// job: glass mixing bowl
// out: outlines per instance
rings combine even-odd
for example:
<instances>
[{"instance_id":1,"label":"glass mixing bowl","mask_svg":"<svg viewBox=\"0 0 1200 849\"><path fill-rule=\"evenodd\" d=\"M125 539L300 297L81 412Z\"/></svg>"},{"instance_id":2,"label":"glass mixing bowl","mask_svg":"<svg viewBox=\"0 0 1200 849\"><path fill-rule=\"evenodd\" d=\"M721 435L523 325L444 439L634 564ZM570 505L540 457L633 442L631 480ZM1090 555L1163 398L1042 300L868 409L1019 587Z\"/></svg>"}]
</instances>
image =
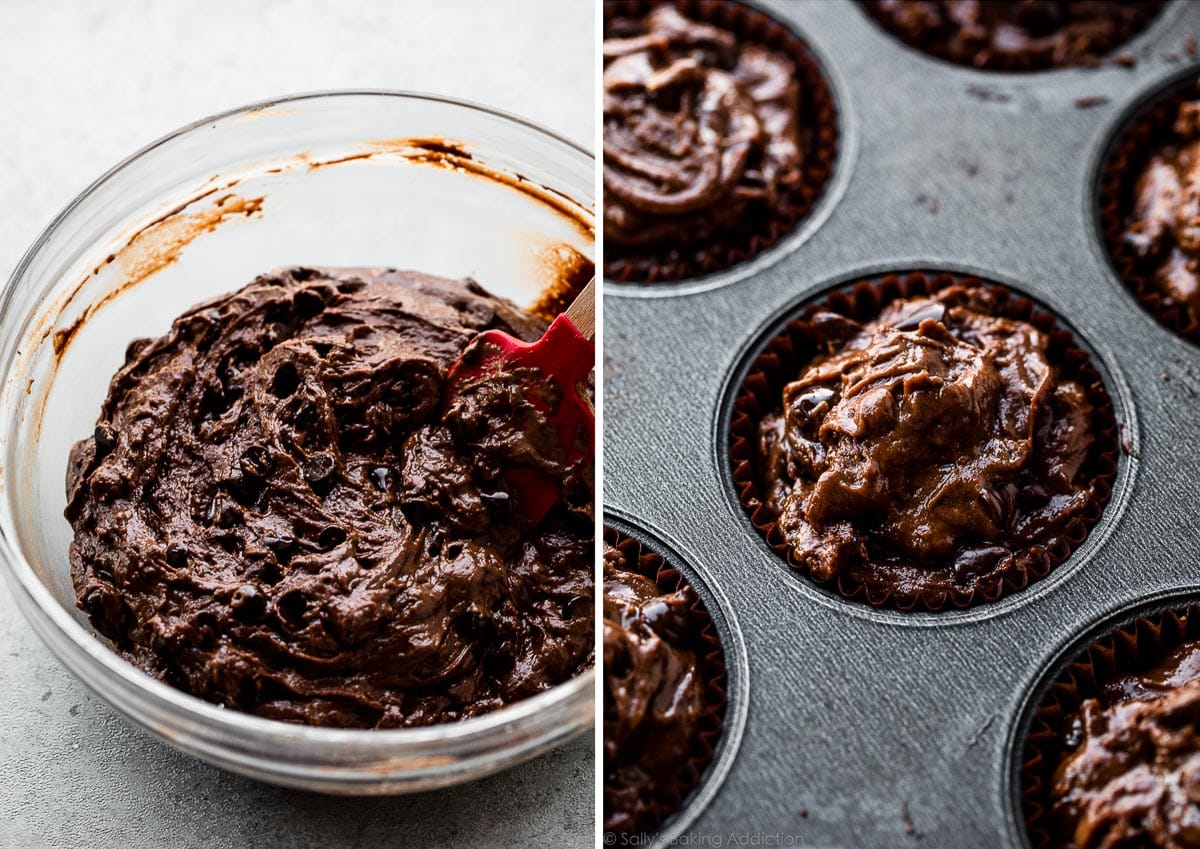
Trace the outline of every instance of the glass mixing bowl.
<instances>
[{"instance_id":1,"label":"glass mixing bowl","mask_svg":"<svg viewBox=\"0 0 1200 849\"><path fill-rule=\"evenodd\" d=\"M562 256L593 256L594 160L585 150L527 121L475 105L410 93L353 91L301 95L227 112L172 133L112 169L70 204L40 235L3 289L0 318L0 369L7 376L0 400L0 556L16 600L35 630L67 667L126 718L176 747L213 764L270 782L332 793L402 793L439 787L487 775L531 758L593 725L595 671L509 707L466 721L413 729L342 730L281 723L221 708L159 682L121 659L76 610L67 557L72 531L64 517L66 464L70 445L91 432L109 384L131 339L164 334L173 318L195 303L240 287L261 272L287 265L391 266L451 277L472 276L489 289L528 307L552 284Z\"/></svg>"}]
</instances>

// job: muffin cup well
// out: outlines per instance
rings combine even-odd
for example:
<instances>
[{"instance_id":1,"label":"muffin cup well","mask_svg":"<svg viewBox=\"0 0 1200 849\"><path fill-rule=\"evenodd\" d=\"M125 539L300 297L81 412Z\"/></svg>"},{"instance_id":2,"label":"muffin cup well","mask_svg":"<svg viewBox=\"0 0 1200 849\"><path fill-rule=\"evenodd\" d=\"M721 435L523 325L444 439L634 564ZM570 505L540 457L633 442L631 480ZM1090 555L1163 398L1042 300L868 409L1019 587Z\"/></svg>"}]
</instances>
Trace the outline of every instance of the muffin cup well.
<instances>
[{"instance_id":1,"label":"muffin cup well","mask_svg":"<svg viewBox=\"0 0 1200 849\"><path fill-rule=\"evenodd\" d=\"M744 510L769 547L783 557L792 568L814 581L805 566L796 560L777 523L777 517L762 501L759 490L757 435L761 417L779 407L784 386L794 378L815 353L810 321L815 312L830 311L864 322L878 316L884 307L895 300L926 296L955 285L994 290L1000 298L999 315L1030 323L1049 336L1048 357L1064 377L1082 383L1094 408L1095 443L1082 473L1094 479L1094 497L1058 538L1045 545L1035 545L1018 553L1010 567L977 587L939 592L923 590L901 597L891 591L873 595L865 585L844 573L822 584L847 600L909 612L917 610L932 612L994 602L1043 578L1080 546L1098 521L1110 496L1117 470L1118 436L1111 400L1100 375L1071 332L1061 327L1055 317L1027 298L998 283L953 273L918 271L877 276L857 281L807 306L759 351L736 394L730 427L730 457L733 482Z\"/></svg>"},{"instance_id":2,"label":"muffin cup well","mask_svg":"<svg viewBox=\"0 0 1200 849\"><path fill-rule=\"evenodd\" d=\"M1143 32L1160 13L1165 5L1165 0L1144 0L1138 4L1130 18L1111 41L1101 44L1094 53L1079 61L1068 63L1055 62L1052 54L1031 50L1018 53L998 53L982 64L976 64L975 56L958 53L943 39L933 36L925 40L906 30L894 16L888 15L881 0L862 0L862 9L879 27L910 48L946 62L979 70L995 72L1037 72L1075 66L1098 66L1105 55L1118 49Z\"/></svg>"},{"instance_id":3,"label":"muffin cup well","mask_svg":"<svg viewBox=\"0 0 1200 849\"><path fill-rule=\"evenodd\" d=\"M699 667L704 678L703 698L705 708L687 760L680 767L675 785L662 789L659 797L653 800L656 813L638 826L641 833L652 833L660 829L667 820L682 808L689 795L700 785L706 769L713 760L715 750L724 728L726 709L727 672L725 654L712 618L701 600L697 596L691 608ZM653 580L662 594L674 593L689 585L685 577L659 554L646 548L639 540L607 526L604 531L604 541L624 555L627 568Z\"/></svg>"},{"instance_id":4,"label":"muffin cup well","mask_svg":"<svg viewBox=\"0 0 1200 849\"><path fill-rule=\"evenodd\" d=\"M1105 249L1117 274L1146 310L1164 326L1191 343L1200 345L1200 318L1186 306L1165 297L1154 280L1156 268L1152 260L1140 258L1124 238L1138 178L1149 157L1163 146L1177 141L1173 126L1179 105L1190 100L1200 100L1200 69L1194 69L1184 80L1175 82L1155 96L1132 117L1118 133L1101 166L1097 198L1098 221Z\"/></svg>"},{"instance_id":5,"label":"muffin cup well","mask_svg":"<svg viewBox=\"0 0 1200 849\"><path fill-rule=\"evenodd\" d=\"M1192 603L1142 615L1087 645L1055 677L1033 714L1020 756L1019 787L1022 810L1020 816L1031 844L1038 849L1047 849L1056 844L1056 826L1051 817L1052 804L1050 797L1053 775L1066 752L1063 744L1068 724L1086 699L1099 696L1104 683L1116 677L1145 671L1154 667L1172 650L1184 642L1200 639L1200 604Z\"/></svg>"},{"instance_id":6,"label":"muffin cup well","mask_svg":"<svg viewBox=\"0 0 1200 849\"><path fill-rule=\"evenodd\" d=\"M746 225L714 242L668 249L624 247L609 243L605 247L604 277L615 282L640 284L671 283L698 278L733 267L765 251L787 236L810 214L827 189L838 156L841 140L839 116L832 89L818 60L804 43L787 25L761 11L732 0L672 0L684 16L731 31L746 42L765 45L788 55L795 62L801 89L800 123L804 137L805 154L801 182L781 195L771 211L758 210L747 217ZM611 20L621 17L644 17L663 0L604 0L605 29Z\"/></svg>"}]
</instances>

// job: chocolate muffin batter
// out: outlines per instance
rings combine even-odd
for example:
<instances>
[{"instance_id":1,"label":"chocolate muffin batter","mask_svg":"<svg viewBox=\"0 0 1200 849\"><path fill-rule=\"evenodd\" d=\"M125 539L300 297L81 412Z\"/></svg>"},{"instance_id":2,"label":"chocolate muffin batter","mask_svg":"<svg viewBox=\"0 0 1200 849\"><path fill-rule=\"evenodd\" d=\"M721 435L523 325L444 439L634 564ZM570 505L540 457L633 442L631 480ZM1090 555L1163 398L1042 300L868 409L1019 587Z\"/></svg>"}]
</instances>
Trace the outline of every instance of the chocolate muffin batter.
<instances>
[{"instance_id":1,"label":"chocolate muffin batter","mask_svg":"<svg viewBox=\"0 0 1200 849\"><path fill-rule=\"evenodd\" d=\"M924 595L994 586L1015 567L1023 550L1052 541L1092 498L1092 481L1079 474L1092 444L1092 406L1082 384L1062 378L1047 357L1048 337L1031 324L999 316L997 290L953 286L927 298L895 301L874 321L859 323L829 311L814 314L807 325L819 352L783 390L781 406L760 420L758 446L760 485L765 506L774 513L793 562L821 582L847 577L874 598L890 594L903 601Z\"/></svg>"},{"instance_id":2,"label":"chocolate muffin batter","mask_svg":"<svg viewBox=\"0 0 1200 849\"><path fill-rule=\"evenodd\" d=\"M1163 7L1161 0L864 0L865 9L884 27L910 45L945 60L982 69L1009 70L1030 70L1090 64L1140 33Z\"/></svg>"},{"instance_id":3,"label":"chocolate muffin batter","mask_svg":"<svg viewBox=\"0 0 1200 849\"><path fill-rule=\"evenodd\" d=\"M1173 848L1200 847L1200 677L1200 641L1182 644L1150 672L1119 677L1106 683L1099 698L1085 699L1070 725L1064 743L1067 754L1055 772L1051 790L1054 816L1060 825L1066 849L1105 849L1128 846Z\"/></svg>"},{"instance_id":4,"label":"chocolate muffin batter","mask_svg":"<svg viewBox=\"0 0 1200 849\"><path fill-rule=\"evenodd\" d=\"M741 224L751 208L771 207L779 195L799 183L804 152L798 120L801 94L794 62L785 54L759 45L740 42L734 33L684 17L673 5L663 4L641 19L619 18L607 25L603 44L604 182L604 220L606 240L613 247L673 247L705 241Z\"/></svg>"},{"instance_id":5,"label":"chocolate muffin batter","mask_svg":"<svg viewBox=\"0 0 1200 849\"><path fill-rule=\"evenodd\" d=\"M654 581L632 569L621 551L605 543L604 572L604 822L605 832L633 833L655 829L664 791L674 787L698 732L702 709L702 677L696 652L691 610L698 600L689 586L664 596Z\"/></svg>"},{"instance_id":6,"label":"chocolate muffin batter","mask_svg":"<svg viewBox=\"0 0 1200 849\"><path fill-rule=\"evenodd\" d=\"M1182 306L1194 316L1200 316L1200 100L1180 104L1173 128L1174 139L1150 156L1136 181L1132 209L1124 238L1138 259L1153 268L1152 276L1156 287L1167 304Z\"/></svg>"},{"instance_id":7,"label":"chocolate muffin batter","mask_svg":"<svg viewBox=\"0 0 1200 849\"><path fill-rule=\"evenodd\" d=\"M147 672L202 699L269 718L326 726L385 727L426 725L472 717L534 694L574 676L592 660L592 485L590 468L568 468L542 414L501 379L480 382L443 406L443 381L465 345L478 331L496 327L528 340L538 337L544 325L470 281L450 281L410 272L295 268L262 276L241 290L188 310L161 339L135 341L111 384L93 436L76 444L69 463L67 516L76 533L69 553L79 606L127 659ZM564 498L545 519L531 527L501 473L513 466L535 466L564 485Z\"/></svg>"}]
</instances>

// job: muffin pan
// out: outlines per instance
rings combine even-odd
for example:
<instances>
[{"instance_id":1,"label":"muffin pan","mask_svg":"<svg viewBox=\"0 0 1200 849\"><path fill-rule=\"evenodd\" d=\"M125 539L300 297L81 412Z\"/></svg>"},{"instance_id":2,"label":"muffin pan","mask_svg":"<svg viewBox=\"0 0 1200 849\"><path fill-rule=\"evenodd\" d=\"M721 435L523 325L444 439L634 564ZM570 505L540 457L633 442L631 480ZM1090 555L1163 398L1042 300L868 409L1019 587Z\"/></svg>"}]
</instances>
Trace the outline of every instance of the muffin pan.
<instances>
[{"instance_id":1,"label":"muffin pan","mask_svg":"<svg viewBox=\"0 0 1200 849\"><path fill-rule=\"evenodd\" d=\"M1024 74L990 73L955 67L912 51L881 30L850 2L763 2L757 4L791 25L821 59L835 88L844 141L830 191L801 232L744 265L710 277L660 288L606 284L605 499L611 510L638 526L658 528L703 557L706 576L743 626L754 705L728 774L708 803L699 793L679 823L693 834L774 837L777 845L896 847L922 839L925 845L999 847L1028 843L1010 769L1023 744L1022 710L1047 669L1096 624L1168 591L1195 584L1200 545L1186 511L1200 499L1194 444L1199 440L1200 349L1177 337L1143 310L1110 266L1096 220L1098 177L1104 153L1128 117L1167 81L1200 71L1185 49L1189 33L1200 37L1200 4L1171 3L1145 33L1127 45L1137 63ZM731 480L727 435L732 398L752 354L799 308L837 286L878 273L923 269L972 274L1004 284L1040 303L1072 329L1100 372L1113 403L1122 445L1112 497L1088 540L1046 578L997 602L960 611L914 614L843 601L791 571L750 524Z\"/></svg>"}]
</instances>

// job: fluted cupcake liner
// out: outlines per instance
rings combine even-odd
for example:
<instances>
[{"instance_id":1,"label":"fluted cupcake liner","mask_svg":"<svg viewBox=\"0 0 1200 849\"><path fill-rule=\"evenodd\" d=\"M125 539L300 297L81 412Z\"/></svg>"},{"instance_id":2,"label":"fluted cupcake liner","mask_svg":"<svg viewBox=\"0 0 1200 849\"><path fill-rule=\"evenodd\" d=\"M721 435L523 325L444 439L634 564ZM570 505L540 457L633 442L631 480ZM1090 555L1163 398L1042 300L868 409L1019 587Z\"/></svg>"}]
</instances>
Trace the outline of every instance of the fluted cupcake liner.
<instances>
[{"instance_id":1,"label":"fluted cupcake liner","mask_svg":"<svg viewBox=\"0 0 1200 849\"><path fill-rule=\"evenodd\" d=\"M1200 639L1200 604L1192 603L1137 617L1087 645L1055 677L1032 716L1020 756L1020 792L1022 815L1030 842L1037 849L1046 849L1059 844L1058 824L1052 821L1052 801L1050 797L1054 772L1067 753L1064 744L1069 724L1085 700L1100 696L1103 685L1114 678L1146 671L1153 668L1181 643Z\"/></svg>"},{"instance_id":2,"label":"fluted cupcake liner","mask_svg":"<svg viewBox=\"0 0 1200 849\"><path fill-rule=\"evenodd\" d=\"M605 244L604 277L622 283L649 284L673 283L698 278L736 266L763 252L791 233L809 214L826 191L841 143L839 116L830 85L820 64L804 42L789 27L763 12L734 0L670 0L687 17L734 32L744 42L764 45L788 55L796 65L801 91L800 126L805 135L802 177L798 184L780 195L771 210L761 210L748 216L743 226L704 244L671 248L636 248ZM612 19L643 17L665 0L604 0L605 28Z\"/></svg>"},{"instance_id":3,"label":"fluted cupcake liner","mask_svg":"<svg viewBox=\"0 0 1200 849\"><path fill-rule=\"evenodd\" d=\"M888 14L882 0L862 0L861 7L878 26L904 44L929 56L954 64L994 72L1031 72L1049 70L1062 67L1098 65L1106 54L1112 53L1144 31L1163 9L1166 0L1144 0L1131 10L1131 16L1111 39L1098 45L1094 55L1085 60L1069 63L1056 62L1051 52L1044 50L1030 50L1018 53L992 53L987 61L977 64L977 52L961 53L954 49L954 45L935 33L924 39L907 29L892 15Z\"/></svg>"},{"instance_id":4,"label":"fluted cupcake liner","mask_svg":"<svg viewBox=\"0 0 1200 849\"><path fill-rule=\"evenodd\" d=\"M650 834L658 830L668 819L682 808L688 797L700 784L723 731L727 700L727 671L724 651L711 616L698 596L691 607L698 662L704 683L703 692L704 708L688 759L680 765L676 781L672 786L661 788L658 797L653 800L655 814L637 825L638 832ZM648 549L639 540L606 526L604 533L605 542L625 555L627 568L653 580L662 594L670 594L690 586L685 577L659 554ZM609 802L605 799L605 819Z\"/></svg>"},{"instance_id":5,"label":"fluted cupcake liner","mask_svg":"<svg viewBox=\"0 0 1200 849\"><path fill-rule=\"evenodd\" d=\"M1122 129L1102 165L1098 193L1098 213L1103 242L1115 271L1145 309L1163 325L1191 343L1200 345L1200 318L1185 305L1165 297L1155 282L1156 265L1153 260L1140 258L1125 239L1124 234L1130 222L1138 177L1151 156L1164 146L1178 141L1173 126L1179 106L1188 100L1200 100L1200 82L1193 79L1176 83L1149 101ZM1200 68L1195 75L1200 79Z\"/></svg>"},{"instance_id":6,"label":"fluted cupcake liner","mask_svg":"<svg viewBox=\"0 0 1200 849\"><path fill-rule=\"evenodd\" d=\"M1071 332L1031 300L999 284L960 274L915 271L866 278L836 291L807 307L766 344L755 358L737 394L732 414L730 456L732 477L743 508L766 543L796 571L849 600L903 611L961 609L977 604L994 602L1043 578L1080 546L1098 521L1111 494L1120 449L1114 411L1101 377ZM1049 336L1048 358L1065 378L1082 384L1093 406L1094 444L1081 474L1094 480L1093 498L1056 539L1018 551L1009 567L972 587L955 588L946 592L923 590L901 596L889 590L877 595L845 571L828 582L817 582L805 565L797 560L777 524L777 515L764 504L760 494L757 439L761 417L780 408L784 386L795 378L816 353L810 321L815 312L832 311L861 322L873 319L892 301L929 295L952 286L990 289L998 294L1000 316L1028 322Z\"/></svg>"}]
</instances>

